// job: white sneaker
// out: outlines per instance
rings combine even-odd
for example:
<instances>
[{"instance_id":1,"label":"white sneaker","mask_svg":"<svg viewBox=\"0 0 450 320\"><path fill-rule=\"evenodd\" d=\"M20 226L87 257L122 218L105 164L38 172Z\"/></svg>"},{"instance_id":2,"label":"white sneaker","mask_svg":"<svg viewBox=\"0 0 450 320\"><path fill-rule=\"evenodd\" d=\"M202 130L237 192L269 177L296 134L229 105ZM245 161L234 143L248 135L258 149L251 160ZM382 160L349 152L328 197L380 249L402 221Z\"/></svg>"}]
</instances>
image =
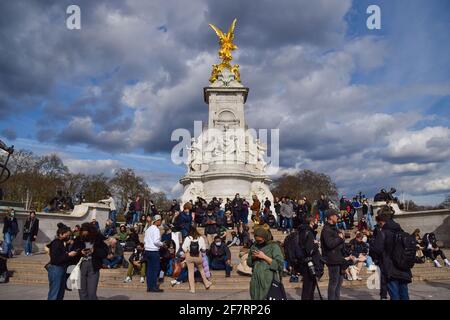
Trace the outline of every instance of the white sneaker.
<instances>
[{"instance_id":1,"label":"white sneaker","mask_svg":"<svg viewBox=\"0 0 450 320\"><path fill-rule=\"evenodd\" d=\"M377 269L376 265L373 264L371 265L367 268L368 271L375 272Z\"/></svg>"},{"instance_id":2,"label":"white sneaker","mask_svg":"<svg viewBox=\"0 0 450 320\"><path fill-rule=\"evenodd\" d=\"M349 281L353 281L353 278L351 276L347 276L347 280Z\"/></svg>"},{"instance_id":3,"label":"white sneaker","mask_svg":"<svg viewBox=\"0 0 450 320\"><path fill-rule=\"evenodd\" d=\"M434 260L434 263L435 267L440 268L442 267L438 261L436 260Z\"/></svg>"},{"instance_id":4,"label":"white sneaker","mask_svg":"<svg viewBox=\"0 0 450 320\"><path fill-rule=\"evenodd\" d=\"M181 283L182 282L180 282L176 280L172 280L171 283L172 287L177 285Z\"/></svg>"},{"instance_id":5,"label":"white sneaker","mask_svg":"<svg viewBox=\"0 0 450 320\"><path fill-rule=\"evenodd\" d=\"M145 278L143 277L140 278L140 283L144 283L145 282Z\"/></svg>"},{"instance_id":6,"label":"white sneaker","mask_svg":"<svg viewBox=\"0 0 450 320\"><path fill-rule=\"evenodd\" d=\"M132 281L132 279L128 276L127 276L124 281L124 283L128 283Z\"/></svg>"}]
</instances>

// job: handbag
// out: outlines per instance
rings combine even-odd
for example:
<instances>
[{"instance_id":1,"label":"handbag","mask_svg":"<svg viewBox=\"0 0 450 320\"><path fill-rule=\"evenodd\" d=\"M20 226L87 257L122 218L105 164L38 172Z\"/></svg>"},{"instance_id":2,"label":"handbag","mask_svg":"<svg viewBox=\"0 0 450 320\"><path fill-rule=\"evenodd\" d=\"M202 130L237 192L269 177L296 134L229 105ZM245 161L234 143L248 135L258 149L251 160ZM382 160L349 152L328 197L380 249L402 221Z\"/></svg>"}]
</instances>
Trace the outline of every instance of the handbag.
<instances>
[{"instance_id":1,"label":"handbag","mask_svg":"<svg viewBox=\"0 0 450 320\"><path fill-rule=\"evenodd\" d=\"M72 290L82 289L81 288L81 277L80 266L83 261L85 261L85 259L83 258L81 258L77 265L73 268L67 281L67 287Z\"/></svg>"},{"instance_id":2,"label":"handbag","mask_svg":"<svg viewBox=\"0 0 450 320\"><path fill-rule=\"evenodd\" d=\"M281 281L281 276L276 272L274 272L275 274L268 292L267 299L268 300L287 300L287 297L284 286ZM279 280L275 279L275 275L278 275Z\"/></svg>"},{"instance_id":3,"label":"handbag","mask_svg":"<svg viewBox=\"0 0 450 320\"><path fill-rule=\"evenodd\" d=\"M178 259L174 259L172 265L172 276L173 278L177 278L180 274L182 270L182 264Z\"/></svg>"}]
</instances>

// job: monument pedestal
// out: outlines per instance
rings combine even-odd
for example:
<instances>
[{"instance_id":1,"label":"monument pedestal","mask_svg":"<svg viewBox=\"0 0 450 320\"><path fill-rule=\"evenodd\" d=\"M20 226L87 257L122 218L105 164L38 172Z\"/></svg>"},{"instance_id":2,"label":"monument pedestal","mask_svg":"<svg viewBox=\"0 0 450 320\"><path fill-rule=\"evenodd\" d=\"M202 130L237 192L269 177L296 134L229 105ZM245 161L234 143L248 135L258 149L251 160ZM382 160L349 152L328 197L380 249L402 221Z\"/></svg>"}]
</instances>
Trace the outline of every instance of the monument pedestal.
<instances>
[{"instance_id":1,"label":"monument pedestal","mask_svg":"<svg viewBox=\"0 0 450 320\"><path fill-rule=\"evenodd\" d=\"M204 88L204 98L209 107L208 128L196 139L192 139L191 145L187 163L188 173L179 181L185 187L182 199L183 203L191 200L195 202L198 196L208 201L215 197L224 199L228 198L233 199L237 192L251 203L254 195L263 203L267 197L273 204L273 196L269 188L271 180L265 173L266 165L264 158L266 147L252 136L246 129L244 107L249 89L243 86L228 69L223 69L217 79L210 87Z\"/></svg>"}]
</instances>

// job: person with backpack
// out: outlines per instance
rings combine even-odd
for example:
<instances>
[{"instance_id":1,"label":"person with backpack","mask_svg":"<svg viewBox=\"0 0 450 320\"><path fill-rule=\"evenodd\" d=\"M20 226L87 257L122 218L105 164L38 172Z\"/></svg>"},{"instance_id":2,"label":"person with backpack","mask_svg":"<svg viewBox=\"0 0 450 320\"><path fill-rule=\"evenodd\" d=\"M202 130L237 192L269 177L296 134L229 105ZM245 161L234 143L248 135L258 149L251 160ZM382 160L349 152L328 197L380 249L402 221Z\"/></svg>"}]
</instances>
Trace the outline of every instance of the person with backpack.
<instances>
[{"instance_id":1,"label":"person with backpack","mask_svg":"<svg viewBox=\"0 0 450 320\"><path fill-rule=\"evenodd\" d=\"M14 254L13 241L18 233L19 231L18 223L16 218L14 209L10 209L8 213L4 218L3 231L4 240L6 243L8 250L7 255L8 253L8 258L11 258Z\"/></svg>"},{"instance_id":2,"label":"person with backpack","mask_svg":"<svg viewBox=\"0 0 450 320\"><path fill-rule=\"evenodd\" d=\"M206 251L206 244L203 238L198 231L194 226L190 226L189 232L183 243L182 247L185 254L185 262L187 266L188 270L188 275L190 291L191 293L195 293L195 288L194 267L197 267L201 275L203 283L206 289L210 288L212 284L207 278L203 266L203 260L201 255L201 251Z\"/></svg>"},{"instance_id":3,"label":"person with backpack","mask_svg":"<svg viewBox=\"0 0 450 320\"><path fill-rule=\"evenodd\" d=\"M23 230L23 239L25 242L24 248L24 252L26 256L31 256L32 254L32 243L36 240L39 229L39 220L36 216L36 211L32 210L24 225Z\"/></svg>"},{"instance_id":4,"label":"person with backpack","mask_svg":"<svg viewBox=\"0 0 450 320\"><path fill-rule=\"evenodd\" d=\"M328 295L328 300L340 300L340 292L347 264L343 254L345 239L344 233L337 229L338 214L336 210L331 208L326 211L326 222L321 233L320 243L321 243L323 259L327 266L329 274Z\"/></svg>"},{"instance_id":5,"label":"person with backpack","mask_svg":"<svg viewBox=\"0 0 450 320\"><path fill-rule=\"evenodd\" d=\"M388 292L391 300L409 300L408 285L412 280L412 276L411 269L415 263L416 245L415 237L403 231L398 223L391 219L392 215L388 212L392 209L383 207L378 214L377 220L381 230L377 233L370 248L371 252L375 252L379 260L378 262L382 275L386 280Z\"/></svg>"}]
</instances>

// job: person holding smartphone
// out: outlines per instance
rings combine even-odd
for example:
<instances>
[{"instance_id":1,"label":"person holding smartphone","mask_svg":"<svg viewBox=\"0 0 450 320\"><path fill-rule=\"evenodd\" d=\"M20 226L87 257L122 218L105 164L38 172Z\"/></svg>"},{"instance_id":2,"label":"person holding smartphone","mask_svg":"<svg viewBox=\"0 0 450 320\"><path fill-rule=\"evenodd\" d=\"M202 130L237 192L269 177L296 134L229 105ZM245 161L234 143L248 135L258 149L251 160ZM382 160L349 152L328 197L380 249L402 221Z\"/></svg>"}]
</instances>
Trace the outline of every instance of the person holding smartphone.
<instances>
[{"instance_id":1,"label":"person holding smartphone","mask_svg":"<svg viewBox=\"0 0 450 320\"><path fill-rule=\"evenodd\" d=\"M97 290L103 259L107 258L109 252L108 247L105 242L106 238L99 232L95 226L90 223L82 223L80 231L80 237L75 242L73 246L74 250L78 251L81 259L83 260L80 265L81 283L81 288L79 291L80 300L97 300Z\"/></svg>"},{"instance_id":2,"label":"person holding smartphone","mask_svg":"<svg viewBox=\"0 0 450 320\"><path fill-rule=\"evenodd\" d=\"M275 242L270 240L271 236L270 232L263 227L259 227L254 230L255 243L251 246L247 261L247 265L252 268L252 276L250 284L250 294L252 300L267 300L267 297L270 287L275 276L283 271L284 258L280 246Z\"/></svg>"},{"instance_id":3,"label":"person holding smartphone","mask_svg":"<svg viewBox=\"0 0 450 320\"><path fill-rule=\"evenodd\" d=\"M66 271L71 259L78 255L77 251L67 251L66 242L69 241L71 232L70 228L62 224L58 224L57 238L48 245L50 256L50 261L46 268L48 272L49 287L48 300L63 300L65 292L66 276Z\"/></svg>"}]
</instances>

